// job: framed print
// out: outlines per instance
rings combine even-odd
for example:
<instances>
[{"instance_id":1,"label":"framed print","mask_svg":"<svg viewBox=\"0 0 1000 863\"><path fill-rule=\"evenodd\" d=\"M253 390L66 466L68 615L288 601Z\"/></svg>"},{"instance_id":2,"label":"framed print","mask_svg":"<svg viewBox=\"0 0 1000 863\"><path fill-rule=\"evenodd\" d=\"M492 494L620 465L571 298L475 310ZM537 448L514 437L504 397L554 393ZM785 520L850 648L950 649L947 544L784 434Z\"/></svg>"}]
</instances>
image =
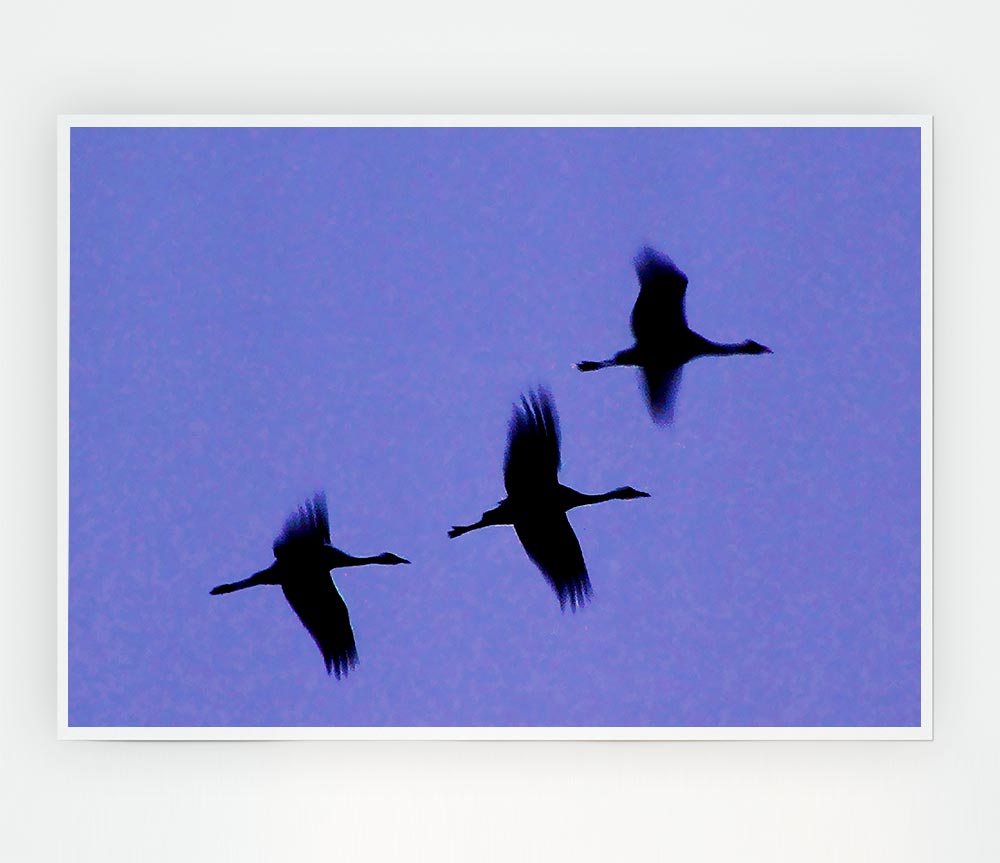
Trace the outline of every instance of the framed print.
<instances>
[{"instance_id":1,"label":"framed print","mask_svg":"<svg viewBox=\"0 0 1000 863\"><path fill-rule=\"evenodd\" d=\"M929 739L931 735L931 120L926 117L575 117L63 116L59 126L60 467L59 734L67 738Z\"/></svg>"}]
</instances>

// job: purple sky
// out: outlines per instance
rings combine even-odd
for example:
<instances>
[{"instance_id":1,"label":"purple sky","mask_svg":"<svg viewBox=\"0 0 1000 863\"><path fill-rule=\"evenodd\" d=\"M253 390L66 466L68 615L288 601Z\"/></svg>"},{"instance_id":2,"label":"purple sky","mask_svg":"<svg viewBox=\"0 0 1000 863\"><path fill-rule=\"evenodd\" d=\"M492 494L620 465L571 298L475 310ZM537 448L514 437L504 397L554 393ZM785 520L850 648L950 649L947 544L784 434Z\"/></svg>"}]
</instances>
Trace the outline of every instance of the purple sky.
<instances>
[{"instance_id":1,"label":"purple sky","mask_svg":"<svg viewBox=\"0 0 1000 863\"><path fill-rule=\"evenodd\" d=\"M73 129L71 144L71 249L69 725L625 725L919 725L919 483L919 129ZM503 496L501 466L511 405L539 382L552 390L563 426L563 482L588 493L628 484L652 493L651 499L612 502L570 513L592 576L594 602L578 614L565 613L509 528L491 528L449 541L449 526L470 523ZM318 488L328 492L333 543L353 555L398 552L414 565L334 571L356 632L361 666L345 680L328 679L319 652L276 587L210 598L209 588L264 568L285 517ZM716 341L761 341L774 355L700 359L687 367L672 428L651 423L632 369L579 374L574 361L603 358L631 344L628 317L637 292L632 256L645 241L669 254L690 278L686 309L693 328Z\"/></svg>"}]
</instances>

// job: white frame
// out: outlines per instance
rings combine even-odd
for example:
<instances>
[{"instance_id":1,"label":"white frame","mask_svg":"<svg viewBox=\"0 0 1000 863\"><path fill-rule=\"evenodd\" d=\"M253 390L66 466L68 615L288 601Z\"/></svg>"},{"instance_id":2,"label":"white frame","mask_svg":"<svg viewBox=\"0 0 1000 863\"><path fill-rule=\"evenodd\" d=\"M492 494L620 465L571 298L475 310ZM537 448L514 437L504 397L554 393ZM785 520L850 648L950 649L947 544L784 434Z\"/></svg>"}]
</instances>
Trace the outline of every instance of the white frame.
<instances>
[{"instance_id":1,"label":"white frame","mask_svg":"<svg viewBox=\"0 0 1000 863\"><path fill-rule=\"evenodd\" d=\"M57 243L58 247L57 350L57 566L57 733L61 740L317 740L933 740L933 307L933 164L932 117L926 115L402 115L63 115L58 118ZM70 131L76 127L365 127L913 127L921 130L921 726L905 727L462 727L70 727L68 721L68 552L69 450Z\"/></svg>"}]
</instances>

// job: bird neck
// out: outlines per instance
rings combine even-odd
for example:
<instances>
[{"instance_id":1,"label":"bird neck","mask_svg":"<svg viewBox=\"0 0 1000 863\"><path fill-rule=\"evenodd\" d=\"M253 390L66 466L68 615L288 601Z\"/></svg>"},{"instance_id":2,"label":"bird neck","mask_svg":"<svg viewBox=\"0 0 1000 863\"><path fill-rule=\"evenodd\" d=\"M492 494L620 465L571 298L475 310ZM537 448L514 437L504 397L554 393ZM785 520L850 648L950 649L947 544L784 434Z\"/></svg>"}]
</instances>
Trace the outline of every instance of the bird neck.
<instances>
[{"instance_id":1,"label":"bird neck","mask_svg":"<svg viewBox=\"0 0 1000 863\"><path fill-rule=\"evenodd\" d=\"M565 488L565 507L567 510L581 506L595 504L618 498L620 497L620 490L616 489L605 493L597 494L590 494L582 493L573 489Z\"/></svg>"},{"instance_id":2,"label":"bird neck","mask_svg":"<svg viewBox=\"0 0 1000 863\"><path fill-rule=\"evenodd\" d=\"M373 555L375 556L359 557L349 557L343 566L360 566L364 565L384 563L384 555Z\"/></svg>"},{"instance_id":3,"label":"bird neck","mask_svg":"<svg viewBox=\"0 0 1000 863\"><path fill-rule=\"evenodd\" d=\"M326 545L324 562L330 569L360 566L379 562L377 556L367 557L356 557L340 550Z\"/></svg>"},{"instance_id":4,"label":"bird neck","mask_svg":"<svg viewBox=\"0 0 1000 863\"><path fill-rule=\"evenodd\" d=\"M717 343L706 340L701 353L708 355L715 355L722 356L745 353L749 352L745 343L730 344L724 343Z\"/></svg>"}]
</instances>

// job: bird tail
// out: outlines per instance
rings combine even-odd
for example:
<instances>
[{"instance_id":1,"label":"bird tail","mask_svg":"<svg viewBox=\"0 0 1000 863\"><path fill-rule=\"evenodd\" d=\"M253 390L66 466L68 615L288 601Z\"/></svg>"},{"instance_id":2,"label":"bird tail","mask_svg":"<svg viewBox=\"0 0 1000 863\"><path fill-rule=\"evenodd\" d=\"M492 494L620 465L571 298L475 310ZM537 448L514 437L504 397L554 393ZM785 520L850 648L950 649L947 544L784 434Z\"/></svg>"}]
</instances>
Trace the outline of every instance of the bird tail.
<instances>
[{"instance_id":1,"label":"bird tail","mask_svg":"<svg viewBox=\"0 0 1000 863\"><path fill-rule=\"evenodd\" d=\"M606 361L581 361L576 364L577 369L584 372L595 370L607 367L610 364Z\"/></svg>"},{"instance_id":2,"label":"bird tail","mask_svg":"<svg viewBox=\"0 0 1000 863\"><path fill-rule=\"evenodd\" d=\"M448 536L451 538L455 538L473 529L468 526L453 526L448 532Z\"/></svg>"}]
</instances>

